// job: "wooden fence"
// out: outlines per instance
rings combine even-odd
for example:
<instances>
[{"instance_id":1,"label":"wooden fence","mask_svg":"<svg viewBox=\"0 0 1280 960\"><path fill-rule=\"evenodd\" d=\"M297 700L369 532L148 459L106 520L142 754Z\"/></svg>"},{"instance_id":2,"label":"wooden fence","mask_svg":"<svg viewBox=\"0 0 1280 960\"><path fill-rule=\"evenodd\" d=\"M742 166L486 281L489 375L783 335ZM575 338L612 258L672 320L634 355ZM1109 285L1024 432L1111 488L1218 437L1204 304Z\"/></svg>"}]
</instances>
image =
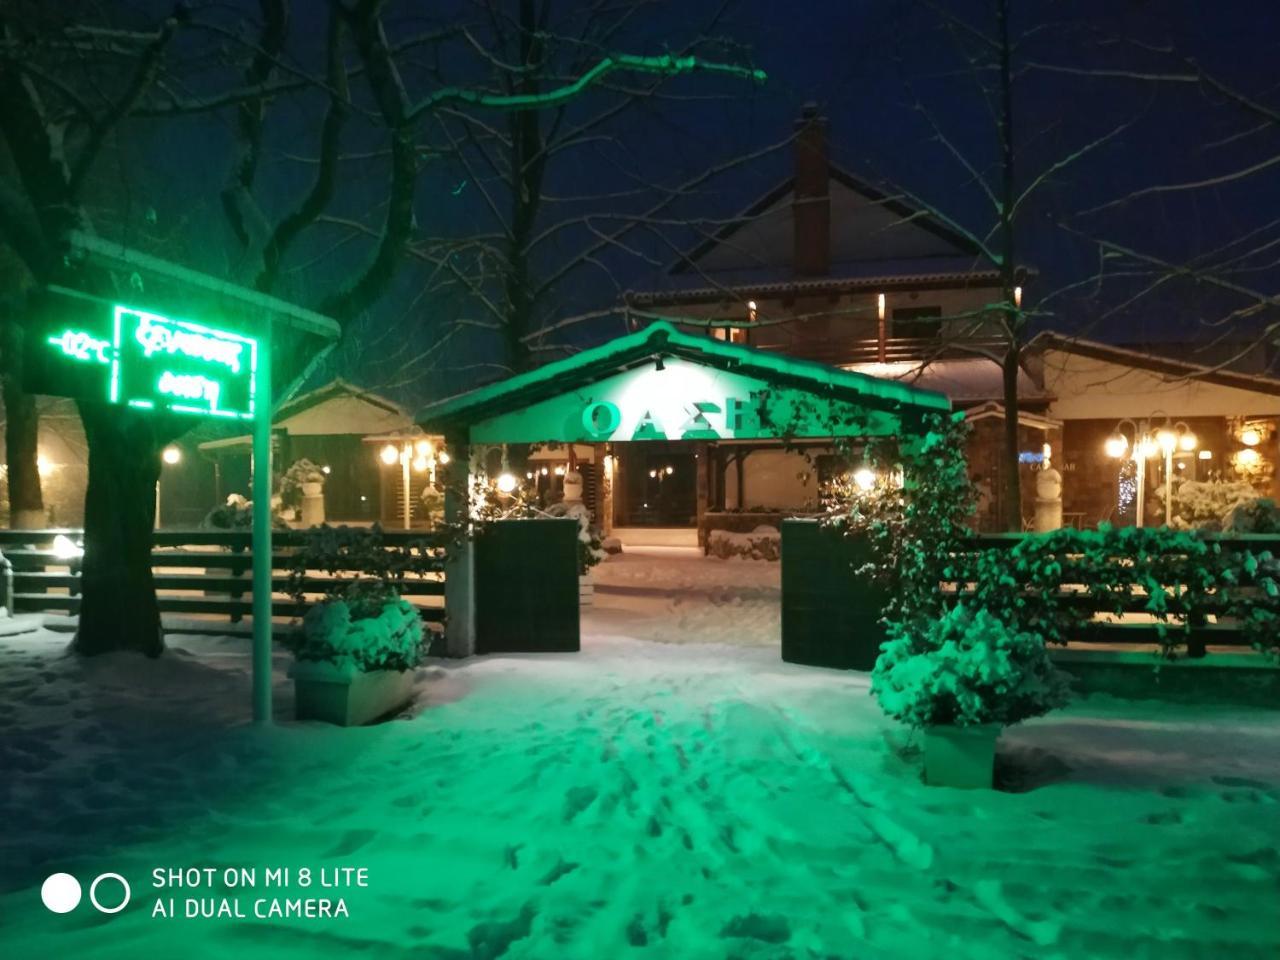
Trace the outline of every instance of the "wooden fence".
<instances>
[{"instance_id":1,"label":"wooden fence","mask_svg":"<svg viewBox=\"0 0 1280 960\"><path fill-rule=\"evenodd\" d=\"M252 562L251 533L247 530L156 530L152 550L152 568L161 614L208 619L213 623L237 622L252 611ZM12 611L78 614L80 604L80 560L54 548L59 535L78 545L83 532L75 529L0 530L0 550L12 569ZM425 621L444 622L445 556L443 537L419 531L382 531L382 543L388 547L411 548L423 554L425 573L408 575L396 584L401 595L418 608ZM287 595L290 568L304 541L305 531L273 531L273 617L299 617L305 608ZM309 570L303 584L306 594L321 594L337 580L362 575L358 570L339 571L337 577Z\"/></svg>"},{"instance_id":2,"label":"wooden fence","mask_svg":"<svg viewBox=\"0 0 1280 960\"><path fill-rule=\"evenodd\" d=\"M1155 645L1159 643L1158 631L1162 622L1170 637L1185 648L1185 655L1194 658L1205 656L1207 646L1248 648L1252 644L1239 620L1228 617L1208 616L1194 612L1187 617L1180 613L1180 593L1186 587L1177 583L1162 584L1170 611L1163 621L1148 612L1149 594L1135 576L1129 581L1125 573L1133 567L1133 558L1119 553L1109 560L1109 574L1122 584L1121 590L1091 591L1085 583L1072 582L1072 557L1063 557L1062 583L1055 599L1060 606L1070 609L1082 621L1073 626L1070 643L1109 645ZM1256 554L1266 551L1280 556L1280 535L1262 534L1207 534L1203 540L1219 547L1224 554L1246 550ZM965 547L974 550L1011 550L1030 535L1019 533L973 535L965 541ZM972 585L953 582L942 586L959 598L972 591ZM1124 612L1118 617L1114 614L1118 606ZM1009 589L1023 588L1020 584Z\"/></svg>"}]
</instances>

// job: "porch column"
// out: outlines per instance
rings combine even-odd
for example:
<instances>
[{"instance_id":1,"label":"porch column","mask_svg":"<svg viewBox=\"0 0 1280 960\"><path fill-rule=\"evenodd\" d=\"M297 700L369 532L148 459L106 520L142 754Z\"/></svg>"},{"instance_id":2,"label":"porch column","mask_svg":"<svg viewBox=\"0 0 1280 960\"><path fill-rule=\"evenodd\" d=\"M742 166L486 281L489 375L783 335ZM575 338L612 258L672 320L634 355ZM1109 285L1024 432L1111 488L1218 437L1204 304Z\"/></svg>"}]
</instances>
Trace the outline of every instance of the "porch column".
<instances>
[{"instance_id":1,"label":"porch column","mask_svg":"<svg viewBox=\"0 0 1280 960\"><path fill-rule=\"evenodd\" d=\"M471 478L471 452L466 437L446 437L446 447L450 457L449 463L444 465L444 519L452 538L447 546L445 574L446 653L452 657L467 657L474 654L476 646L474 551L469 513Z\"/></svg>"},{"instance_id":2,"label":"porch column","mask_svg":"<svg viewBox=\"0 0 1280 960\"><path fill-rule=\"evenodd\" d=\"M708 533L705 527L705 516L708 511L711 485L711 449L707 443L701 442L694 445L696 465L695 475L696 481L696 524L698 545L705 550Z\"/></svg>"}]
</instances>

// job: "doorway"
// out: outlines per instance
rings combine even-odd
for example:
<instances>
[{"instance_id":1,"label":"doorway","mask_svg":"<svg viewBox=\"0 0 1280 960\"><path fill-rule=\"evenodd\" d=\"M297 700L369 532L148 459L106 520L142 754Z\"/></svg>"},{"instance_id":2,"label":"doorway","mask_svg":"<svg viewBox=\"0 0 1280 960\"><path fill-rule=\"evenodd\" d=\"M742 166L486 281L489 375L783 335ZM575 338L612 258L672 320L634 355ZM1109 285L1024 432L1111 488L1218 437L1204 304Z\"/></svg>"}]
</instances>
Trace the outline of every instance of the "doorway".
<instances>
[{"instance_id":1,"label":"doorway","mask_svg":"<svg viewBox=\"0 0 1280 960\"><path fill-rule=\"evenodd\" d=\"M615 495L615 527L665 527L694 528L697 521L697 493L696 460L689 444L674 444L649 442L617 443L617 474L620 490Z\"/></svg>"}]
</instances>

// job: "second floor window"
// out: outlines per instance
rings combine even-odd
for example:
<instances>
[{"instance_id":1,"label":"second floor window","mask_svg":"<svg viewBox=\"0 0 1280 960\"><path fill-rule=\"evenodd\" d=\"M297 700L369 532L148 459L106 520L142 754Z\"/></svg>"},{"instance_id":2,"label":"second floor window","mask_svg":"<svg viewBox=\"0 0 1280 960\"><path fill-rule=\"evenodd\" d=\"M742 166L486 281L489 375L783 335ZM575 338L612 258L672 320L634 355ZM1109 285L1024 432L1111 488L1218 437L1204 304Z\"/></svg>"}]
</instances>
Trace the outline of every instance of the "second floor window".
<instances>
[{"instance_id":1,"label":"second floor window","mask_svg":"<svg viewBox=\"0 0 1280 960\"><path fill-rule=\"evenodd\" d=\"M938 337L941 332L941 306L921 306L917 307L894 308L892 312L892 327L891 336L898 338L925 339Z\"/></svg>"}]
</instances>

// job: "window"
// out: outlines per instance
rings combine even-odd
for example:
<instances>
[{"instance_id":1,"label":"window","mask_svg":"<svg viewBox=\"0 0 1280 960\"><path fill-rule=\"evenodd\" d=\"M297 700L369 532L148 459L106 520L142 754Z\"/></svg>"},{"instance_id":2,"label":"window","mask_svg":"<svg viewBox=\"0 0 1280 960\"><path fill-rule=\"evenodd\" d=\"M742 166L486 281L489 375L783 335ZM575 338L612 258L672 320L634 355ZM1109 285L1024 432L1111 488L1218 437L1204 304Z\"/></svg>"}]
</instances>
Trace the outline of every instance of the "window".
<instances>
[{"instance_id":1,"label":"window","mask_svg":"<svg viewBox=\"0 0 1280 960\"><path fill-rule=\"evenodd\" d=\"M747 332L744 328L734 327L715 327L711 329L714 338L719 340L742 344L747 343Z\"/></svg>"},{"instance_id":2,"label":"window","mask_svg":"<svg viewBox=\"0 0 1280 960\"><path fill-rule=\"evenodd\" d=\"M892 312L892 337L921 339L938 337L941 332L941 307L936 306L895 308Z\"/></svg>"}]
</instances>

